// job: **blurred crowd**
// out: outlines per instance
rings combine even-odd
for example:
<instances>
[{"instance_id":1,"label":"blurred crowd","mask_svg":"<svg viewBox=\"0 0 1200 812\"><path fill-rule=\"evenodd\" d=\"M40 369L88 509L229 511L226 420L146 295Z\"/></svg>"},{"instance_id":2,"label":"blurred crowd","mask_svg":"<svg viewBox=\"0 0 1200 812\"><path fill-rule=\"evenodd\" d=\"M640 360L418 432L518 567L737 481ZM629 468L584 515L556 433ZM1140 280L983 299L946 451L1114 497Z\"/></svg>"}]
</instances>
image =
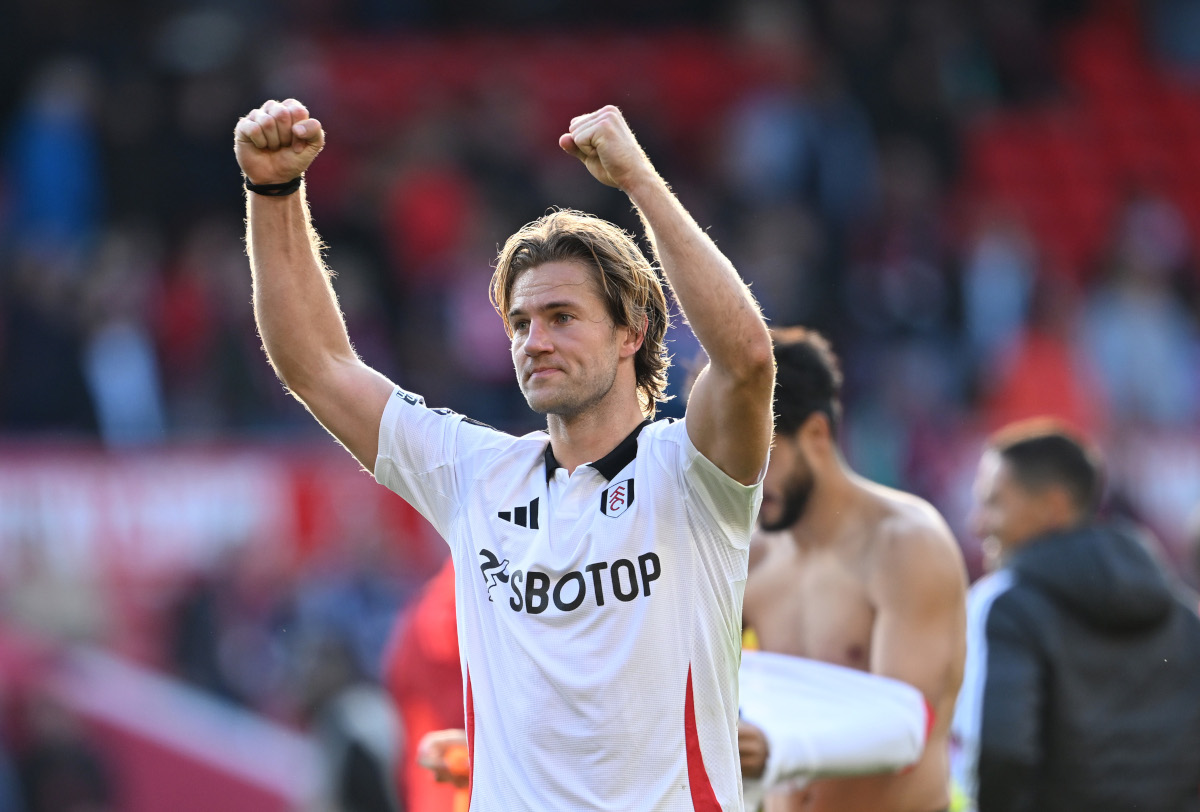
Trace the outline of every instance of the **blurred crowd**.
<instances>
[{"instance_id":1,"label":"blurred crowd","mask_svg":"<svg viewBox=\"0 0 1200 812\"><path fill-rule=\"evenodd\" d=\"M504 338L483 293L496 244L552 204L593 210L637 230L623 198L589 188L538 122L545 96L526 97L464 35L483 25L518 44L535 17L546 35L632 20L628 30L651 44L671 25L710 33L738 54L771 54L770 67L748 76L720 108L694 112L684 133L669 118L680 108L631 97L629 115L667 177L748 279L774 323L808 323L830 334L848 365L849 451L870 475L917 489L944 428L983 417L990 425L1040 406L1056 410L1093 431L1131 423L1187 427L1197 420L1197 290L1192 237L1174 203L1153 189L1132 189L1092 267L1064 270L1045 260L1018 210L962 193L963 131L990 110L1036 103L1056 95L1055 34L1090 11L1085 2L782 2L622 5L584 21L557 2L481 4L458 17L433 3L269 3L87 4L10 4L3 37L37 45L44 58L11 63L0 107L5 136L0 241L0 431L14 437L98 437L111 446L189 439L313 435L311 421L284 396L264 362L252 324L248 273L240 238L240 187L228 140L233 121L264 97L302 96L331 129L331 146L310 174L310 194L356 347L367 361L438 403L518 431L534 425L511 382ZM337 84L345 52L416 31L466 51L462 61L480 76L453 88L432 76L404 111L348 106ZM1165 31L1162 53L1177 62L1184 3L1148 5L1147 35ZM674 348L681 379L696 347L677 329ZM596 48L593 71L604 72L605 50ZM573 77L545 78L569 90Z\"/></svg>"},{"instance_id":2,"label":"blurred crowd","mask_svg":"<svg viewBox=\"0 0 1200 812\"><path fill-rule=\"evenodd\" d=\"M774 324L805 323L829 334L846 367L846 450L863 475L929 496L941 485L947 434L1052 410L1105 440L1133 426L1183 430L1200 426L1200 282L1196 241L1176 203L1156 188L1132 187L1088 267L1062 268L1046 257L1019 209L970 194L964 184L964 133L993 111L1033 106L1066 93L1056 74L1056 36L1095 10L1086 0L798 0L618 2L584 8L556 0L455 3L309 0L299 2L15 0L0 6L0 354L0 440L98 442L112 448L201 441L319 439L320 429L272 376L255 333L242 237L242 189L230 142L236 118L266 98L300 97L330 131L330 145L309 174L309 195L354 344L367 363L437 404L516 432L539 427L515 388L503 330L485 295L491 259L505 236L552 205L581 208L640 232L626 198L599 188L557 149L550 112L572 108L580 67L604 75L614 52L588 44L591 33L613 34L651 51L681 30L694 33L739 80L717 106L669 104L636 91L613 99L579 94L577 114L611 101L622 106L656 164L749 282ZM216 572L183 594L175 614L172 669L220 695L266 709L279 694L278 630L307 611L311 628L357 629L350 672L377 670L387 622L405 598L367 565L283 597L245 572ZM427 75L401 108L339 86L359 49L385 53L420 38L444 57L462 48L467 81ZM1200 16L1187 1L1143 3L1144 36L1163 67L1200 77ZM530 96L494 60L527 47L532 35L583 48ZM682 325L675 325L671 392L678 394L699 350ZM0 811L8 772L0 752Z\"/></svg>"}]
</instances>

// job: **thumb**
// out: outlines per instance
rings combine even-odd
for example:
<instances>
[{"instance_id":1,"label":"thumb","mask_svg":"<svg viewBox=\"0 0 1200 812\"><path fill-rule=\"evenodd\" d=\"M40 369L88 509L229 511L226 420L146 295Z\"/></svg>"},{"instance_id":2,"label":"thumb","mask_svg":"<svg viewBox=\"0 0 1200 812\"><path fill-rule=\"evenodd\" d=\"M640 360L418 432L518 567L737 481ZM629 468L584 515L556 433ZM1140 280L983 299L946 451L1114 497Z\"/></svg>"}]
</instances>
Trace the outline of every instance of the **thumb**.
<instances>
[{"instance_id":1,"label":"thumb","mask_svg":"<svg viewBox=\"0 0 1200 812\"><path fill-rule=\"evenodd\" d=\"M583 159L585 155L575 142L573 134L568 133L561 135L558 142L561 149L577 158Z\"/></svg>"}]
</instances>

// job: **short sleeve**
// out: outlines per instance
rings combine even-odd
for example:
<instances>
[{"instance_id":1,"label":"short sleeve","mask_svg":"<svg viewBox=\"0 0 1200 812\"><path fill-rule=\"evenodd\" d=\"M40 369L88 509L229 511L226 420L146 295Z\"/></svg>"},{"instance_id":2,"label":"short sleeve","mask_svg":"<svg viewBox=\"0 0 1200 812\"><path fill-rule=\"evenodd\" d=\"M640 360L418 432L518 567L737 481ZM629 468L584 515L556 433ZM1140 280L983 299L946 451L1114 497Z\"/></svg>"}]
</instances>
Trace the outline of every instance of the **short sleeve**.
<instances>
[{"instance_id":1,"label":"short sleeve","mask_svg":"<svg viewBox=\"0 0 1200 812\"><path fill-rule=\"evenodd\" d=\"M707 521L713 522L732 547L739 550L748 550L751 535L757 518L762 497L762 479L752 485L745 485L730 477L696 448L686 432L686 419L671 425L670 430L677 433L681 457L683 482L688 496L689 509L703 512Z\"/></svg>"},{"instance_id":2,"label":"short sleeve","mask_svg":"<svg viewBox=\"0 0 1200 812\"><path fill-rule=\"evenodd\" d=\"M388 401L380 424L375 472L376 480L403 498L428 520L443 537L447 537L450 523L458 510L464 474L462 467L477 459L479 450L506 436L497 431L469 421L461 415L447 409L429 409L422 398L397 387Z\"/></svg>"}]
</instances>

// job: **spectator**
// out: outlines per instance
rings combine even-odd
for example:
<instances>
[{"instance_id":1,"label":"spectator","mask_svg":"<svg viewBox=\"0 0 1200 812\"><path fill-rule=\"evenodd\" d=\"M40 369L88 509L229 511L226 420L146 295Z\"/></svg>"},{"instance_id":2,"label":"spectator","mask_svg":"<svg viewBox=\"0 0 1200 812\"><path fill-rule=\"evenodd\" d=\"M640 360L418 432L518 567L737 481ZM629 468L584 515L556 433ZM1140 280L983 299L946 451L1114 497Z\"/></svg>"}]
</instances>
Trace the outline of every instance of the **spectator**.
<instances>
[{"instance_id":1,"label":"spectator","mask_svg":"<svg viewBox=\"0 0 1200 812\"><path fill-rule=\"evenodd\" d=\"M418 745L426 733L438 730L465 728L463 684L457 637L453 563L448 558L441 570L429 583L410 609L397 620L384 668L387 687L401 714L405 730L405 745L397 776L404 789L408 808L422 812L449 812L454 809L455 789L448 784L437 784L432 773L417 764Z\"/></svg>"},{"instance_id":2,"label":"spectator","mask_svg":"<svg viewBox=\"0 0 1200 812\"><path fill-rule=\"evenodd\" d=\"M397 812L401 809L392 780L392 769L402 734L393 705L379 686L367 678L348 638L342 632L326 631L307 641L302 657L301 678L305 715L314 731L322 759L324 807L332 812Z\"/></svg>"},{"instance_id":3,"label":"spectator","mask_svg":"<svg viewBox=\"0 0 1200 812\"><path fill-rule=\"evenodd\" d=\"M108 447L118 447L161 442L166 431L157 359L144 314L147 310L156 271L149 254L142 246L153 241L147 234L128 229L112 229L105 237L83 291L86 335L83 351L83 367L101 436Z\"/></svg>"},{"instance_id":4,"label":"spectator","mask_svg":"<svg viewBox=\"0 0 1200 812\"><path fill-rule=\"evenodd\" d=\"M1084 318L1082 342L1099 372L1116 419L1162 425L1182 425L1194 420L1200 412L1200 394L1194 372L1200 349L1200 329L1171 286L1174 278L1185 267L1189 250L1187 226L1178 210L1167 200L1149 196L1132 199L1123 216L1110 280L1093 295Z\"/></svg>"},{"instance_id":5,"label":"spectator","mask_svg":"<svg viewBox=\"0 0 1200 812\"><path fill-rule=\"evenodd\" d=\"M1100 463L1089 447L1055 422L1034 421L1010 425L992 438L981 462L976 487L975 525L998 570L973 586L968 603L968 659L954 727L960 746L955 775L978 812L1013 810L1055 810L1059 812L1151 809L1161 812L1200 809L1200 691L1200 623L1193 606L1185 605L1135 531L1095 517L1101 489Z\"/></svg>"},{"instance_id":6,"label":"spectator","mask_svg":"<svg viewBox=\"0 0 1200 812\"><path fill-rule=\"evenodd\" d=\"M27 812L113 812L121 808L115 777L102 754L85 735L78 720L63 706L46 696L33 697L26 711L29 739L18 760L18 773Z\"/></svg>"},{"instance_id":7,"label":"spectator","mask_svg":"<svg viewBox=\"0 0 1200 812\"><path fill-rule=\"evenodd\" d=\"M970 349L980 361L990 362L1001 348L1018 334L1028 314L1033 293L1036 270L1035 248L1031 236L1017 215L996 207L985 213L968 250L963 273L963 294L964 328Z\"/></svg>"},{"instance_id":8,"label":"spectator","mask_svg":"<svg viewBox=\"0 0 1200 812\"><path fill-rule=\"evenodd\" d=\"M1078 293L1069 283L1058 277L1048 276L1038 281L1033 289L1026 323L997 349L990 364L979 369L983 417L990 428L998 428L1011 422L1049 414L1090 432L1106 423L1105 391L1087 359L1070 341L1077 320Z\"/></svg>"},{"instance_id":9,"label":"spectator","mask_svg":"<svg viewBox=\"0 0 1200 812\"><path fill-rule=\"evenodd\" d=\"M102 189L98 137L91 117L96 79L91 65L78 59L60 59L47 63L33 82L25 102L12 123L4 162L12 185L12 232L23 253L67 258L76 272L84 249L96 233L101 211Z\"/></svg>"}]
</instances>

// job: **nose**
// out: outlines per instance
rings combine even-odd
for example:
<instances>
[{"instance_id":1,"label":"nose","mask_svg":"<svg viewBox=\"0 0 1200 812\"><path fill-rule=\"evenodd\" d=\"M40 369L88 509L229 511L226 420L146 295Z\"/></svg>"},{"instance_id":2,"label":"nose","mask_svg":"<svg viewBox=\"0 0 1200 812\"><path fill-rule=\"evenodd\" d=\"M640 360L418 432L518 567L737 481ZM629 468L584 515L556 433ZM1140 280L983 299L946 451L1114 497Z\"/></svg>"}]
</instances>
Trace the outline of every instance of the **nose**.
<instances>
[{"instance_id":1,"label":"nose","mask_svg":"<svg viewBox=\"0 0 1200 812\"><path fill-rule=\"evenodd\" d=\"M533 356L551 352L553 348L548 329L537 320L532 320L529 325L523 346L525 354Z\"/></svg>"}]
</instances>

